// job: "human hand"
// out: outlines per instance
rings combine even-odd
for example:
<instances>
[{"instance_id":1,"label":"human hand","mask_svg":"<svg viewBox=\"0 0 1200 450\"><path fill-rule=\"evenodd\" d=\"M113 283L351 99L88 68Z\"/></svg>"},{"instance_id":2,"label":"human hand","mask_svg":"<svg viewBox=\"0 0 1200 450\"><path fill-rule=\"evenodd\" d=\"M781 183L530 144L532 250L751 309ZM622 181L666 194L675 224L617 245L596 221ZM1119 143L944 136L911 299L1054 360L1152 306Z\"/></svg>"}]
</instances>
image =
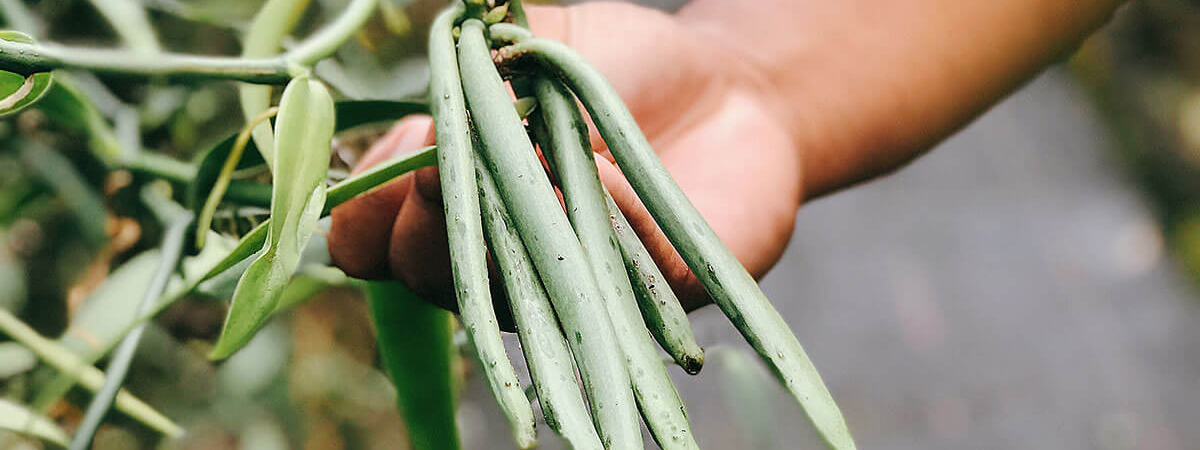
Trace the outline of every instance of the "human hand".
<instances>
[{"instance_id":1,"label":"human hand","mask_svg":"<svg viewBox=\"0 0 1200 450\"><path fill-rule=\"evenodd\" d=\"M1082 20L1055 26L1026 20L1025 15L1042 6L1038 0L1024 0L955 7L956 13L969 16L919 22L908 20L929 12L898 2L767 2L740 15L730 15L728 2L697 0L675 16L625 3L592 3L568 7L527 7L534 34L562 41L580 52L606 76L629 107L669 171L723 241L755 277L761 277L778 261L792 232L796 210L806 198L827 193L896 168L920 154L1062 53L1105 17L1116 2L1095 0L1090 7L1078 6ZM334 209L329 249L336 263L352 276L363 278L398 278L429 299L453 310L453 291L436 168L425 169ZM709 303L706 293L637 199L593 129L592 138L601 177L688 310ZM429 117L413 117L400 122L368 151L356 170L434 143ZM867 13L859 3L874 5L882 18ZM986 41L993 52L980 55L975 46ZM1000 22L975 30L982 18ZM874 29L860 26L865 19L877 19ZM932 9L943 0L922 0ZM953 35L959 41L939 42Z\"/></svg>"}]
</instances>

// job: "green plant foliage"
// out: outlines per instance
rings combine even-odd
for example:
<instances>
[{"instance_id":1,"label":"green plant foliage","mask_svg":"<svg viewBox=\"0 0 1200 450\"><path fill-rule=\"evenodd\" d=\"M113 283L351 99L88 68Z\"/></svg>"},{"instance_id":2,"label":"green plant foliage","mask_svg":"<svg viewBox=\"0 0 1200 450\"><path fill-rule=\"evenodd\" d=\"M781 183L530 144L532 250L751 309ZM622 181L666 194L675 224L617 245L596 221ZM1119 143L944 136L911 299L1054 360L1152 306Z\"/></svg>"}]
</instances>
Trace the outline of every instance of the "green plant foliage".
<instances>
[{"instance_id":1,"label":"green plant foliage","mask_svg":"<svg viewBox=\"0 0 1200 450\"><path fill-rule=\"evenodd\" d=\"M314 229L325 203L326 190L325 179L335 119L334 104L330 94L320 82L303 76L292 81L285 90L280 104L275 141L275 174L271 210L273 220L268 227L266 244L239 282L222 332L209 357L222 360L244 345L275 309L283 290L299 263L300 254Z\"/></svg>"},{"instance_id":2,"label":"green plant foliage","mask_svg":"<svg viewBox=\"0 0 1200 450\"><path fill-rule=\"evenodd\" d=\"M365 100L363 101L340 101L335 104L336 120L335 132L340 132L364 125L397 120L412 114L428 112L428 107L424 102L403 101ZM197 170L187 190L187 204L199 218L200 211L218 179L222 168L229 156L237 139L236 133L225 138L203 153L197 164ZM256 145L254 141L246 143L246 150L235 167L239 170L262 166L266 164L259 152L253 150ZM250 199L241 195L238 200L245 201ZM236 184L231 187L231 192L238 189ZM334 195L336 188L331 188L330 195ZM249 194L249 188L242 191Z\"/></svg>"},{"instance_id":3,"label":"green plant foliage","mask_svg":"<svg viewBox=\"0 0 1200 450\"><path fill-rule=\"evenodd\" d=\"M88 242L97 245L106 239L103 220L108 214L102 198L91 188L83 177L67 158L50 148L36 141L17 138L11 141L18 150L21 161L43 183L48 186L70 209Z\"/></svg>"},{"instance_id":4,"label":"green plant foliage","mask_svg":"<svg viewBox=\"0 0 1200 450\"><path fill-rule=\"evenodd\" d=\"M82 132L89 136L88 148L97 159L108 164L113 164L123 157L123 150L115 133L102 112L74 84L68 74L60 73L49 90L36 105L53 123L70 130Z\"/></svg>"},{"instance_id":5,"label":"green plant foliage","mask_svg":"<svg viewBox=\"0 0 1200 450\"><path fill-rule=\"evenodd\" d=\"M423 301L402 284L395 281L365 282L365 291L383 365L397 390L397 401L404 420L411 448L415 450L456 450L460 448L455 415L458 388L454 371L456 354L453 344L454 319L452 314Z\"/></svg>"},{"instance_id":6,"label":"green plant foliage","mask_svg":"<svg viewBox=\"0 0 1200 450\"><path fill-rule=\"evenodd\" d=\"M53 77L53 72L41 72L26 76L6 71L0 71L0 117L16 113L37 101L47 92L52 83ZM33 38L23 33L10 30L0 30L0 40L15 42L34 43Z\"/></svg>"},{"instance_id":7,"label":"green plant foliage","mask_svg":"<svg viewBox=\"0 0 1200 450\"><path fill-rule=\"evenodd\" d=\"M97 389L80 425L76 431L69 448L73 450L87 450L122 385L147 325L142 323L135 326L125 335L106 368L107 374L101 387ZM187 231L194 216L180 209L171 220L161 245L162 255L151 279L144 289L133 316L145 314L154 309L182 259L187 238Z\"/></svg>"},{"instance_id":8,"label":"green plant foliage","mask_svg":"<svg viewBox=\"0 0 1200 450\"><path fill-rule=\"evenodd\" d=\"M243 57L266 57L276 54L285 38L301 17L311 0L268 0L258 12L248 30L243 45ZM270 106L272 86L246 84L239 88L239 98L244 115L247 121ZM252 135L263 160L272 165L272 152L274 147L271 123L264 123L255 126Z\"/></svg>"},{"instance_id":9,"label":"green plant foliage","mask_svg":"<svg viewBox=\"0 0 1200 450\"><path fill-rule=\"evenodd\" d=\"M69 439L67 434L53 421L48 418L36 413L21 405L0 398L0 430L10 431L41 440L59 447L66 447Z\"/></svg>"},{"instance_id":10,"label":"green plant foliage","mask_svg":"<svg viewBox=\"0 0 1200 450\"><path fill-rule=\"evenodd\" d=\"M80 384L92 391L96 391L103 385L105 377L103 372L81 359L68 349L38 333L6 310L0 308L0 331L26 346L45 362L59 371L76 378ZM131 417L168 436L177 436L182 434L182 429L172 421L125 390L121 390L116 394L115 407Z\"/></svg>"}]
</instances>

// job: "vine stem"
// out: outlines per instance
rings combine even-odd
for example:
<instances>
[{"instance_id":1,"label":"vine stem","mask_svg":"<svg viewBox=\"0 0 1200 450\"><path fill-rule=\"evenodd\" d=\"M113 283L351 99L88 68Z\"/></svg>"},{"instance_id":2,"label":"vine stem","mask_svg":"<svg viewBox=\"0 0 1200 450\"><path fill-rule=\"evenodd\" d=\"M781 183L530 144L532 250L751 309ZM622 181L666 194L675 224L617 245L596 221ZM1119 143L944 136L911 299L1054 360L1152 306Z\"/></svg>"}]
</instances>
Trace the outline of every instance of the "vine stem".
<instances>
[{"instance_id":1,"label":"vine stem","mask_svg":"<svg viewBox=\"0 0 1200 450\"><path fill-rule=\"evenodd\" d=\"M242 158L245 149L251 137L251 133L258 124L263 123L278 114L279 107L271 107L249 120L245 127L239 133L231 150L225 161L213 186L196 220L196 229L195 244L196 248L203 248L209 227L217 208L228 188L233 174Z\"/></svg>"},{"instance_id":2,"label":"vine stem","mask_svg":"<svg viewBox=\"0 0 1200 450\"><path fill-rule=\"evenodd\" d=\"M83 420L69 446L69 450L86 450L90 445L105 416L112 406L124 380L145 329L145 323L140 323L131 329L122 340L107 368L107 374L88 407ZM138 306L137 314L142 314L150 310L163 294L174 271L181 262L186 232L193 217L192 212L184 211L172 221L166 233L158 266Z\"/></svg>"},{"instance_id":3,"label":"vine stem","mask_svg":"<svg viewBox=\"0 0 1200 450\"><path fill-rule=\"evenodd\" d=\"M97 391L102 387L106 376L103 372L82 360L70 350L53 340L43 336L20 320L6 309L0 307L0 331L31 350L48 365L63 373L73 377L88 390ZM122 389L117 392L114 402L117 409L146 424L157 431L171 437L177 437L183 435L183 429L144 402Z\"/></svg>"},{"instance_id":4,"label":"vine stem","mask_svg":"<svg viewBox=\"0 0 1200 450\"><path fill-rule=\"evenodd\" d=\"M128 50L75 48L54 44L29 44L0 40L0 70L26 75L63 68L81 69L101 74L167 78L172 79L226 79L258 84L285 84L295 75L306 72L316 62L329 56L361 27L376 7L379 0L353 0L342 13L327 26L299 44L293 50L278 56L263 58L246 58L194 55L174 53L149 54Z\"/></svg>"},{"instance_id":5,"label":"vine stem","mask_svg":"<svg viewBox=\"0 0 1200 450\"><path fill-rule=\"evenodd\" d=\"M132 172L144 174L165 180L178 185L186 185L192 183L196 175L196 166L160 154L148 152L139 152L138 154L118 164L118 167ZM271 190L269 185L233 180L229 185L224 197L238 203L259 206L269 205Z\"/></svg>"}]
</instances>

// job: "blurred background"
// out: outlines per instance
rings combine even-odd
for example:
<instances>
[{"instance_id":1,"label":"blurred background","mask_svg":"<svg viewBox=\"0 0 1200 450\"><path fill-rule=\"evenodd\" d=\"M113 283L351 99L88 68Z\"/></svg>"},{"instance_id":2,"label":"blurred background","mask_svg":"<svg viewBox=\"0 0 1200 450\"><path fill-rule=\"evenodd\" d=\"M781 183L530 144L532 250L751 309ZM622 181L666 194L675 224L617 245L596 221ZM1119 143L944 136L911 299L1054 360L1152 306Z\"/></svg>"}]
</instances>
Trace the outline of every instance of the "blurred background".
<instances>
[{"instance_id":1,"label":"blurred background","mask_svg":"<svg viewBox=\"0 0 1200 450\"><path fill-rule=\"evenodd\" d=\"M812 203L801 210L790 250L762 284L804 344L839 402L862 449L1003 449L1036 448L1124 450L1200 449L1200 199L1200 1L1140 0L1125 6L1118 18L1067 62L1052 68L925 157L894 175ZM203 357L225 314L220 300L198 296L180 302L156 318L125 386L190 430L180 442L159 442L149 430L115 414L97 436L96 448L263 449L391 449L405 446L389 383L379 367L365 305L337 274L310 274L301 294L310 299L278 318L243 352L217 368ZM0 143L18 133L55 150L39 152L0 144L0 303L44 334L67 341L100 331L108 316L127 312L138 289L104 279L116 268L135 270L139 255L156 244L162 231L135 199L140 175L102 171L79 129L63 125L52 108L40 108L0 121ZM776 386L718 310L709 306L691 316L710 357L706 369L694 378L672 367L701 445L712 449L820 449L799 408ZM73 74L79 87L113 123L120 137L131 135L146 148L187 160L242 125L232 83L208 83L195 88ZM427 23L441 2L390 0L360 35L317 73L350 98L405 98L421 96L428 79L422 53ZM143 0L167 49L196 53L237 54L238 33L261 4L255 0ZM118 45L108 26L88 2L68 0L0 0L5 27L21 26L42 38L73 45ZM508 448L506 427L469 359L459 419L465 448ZM0 341L0 396L28 404L51 373L16 344ZM48 406L50 415L70 431L89 397L82 390ZM338 137L335 167L344 171L379 130ZM301 36L344 6L345 0L317 0L296 34ZM38 448L37 444L0 431L0 450ZM562 448L543 425L544 449ZM670 10L684 2L646 2ZM509 335L510 355L519 360L515 339Z\"/></svg>"}]
</instances>

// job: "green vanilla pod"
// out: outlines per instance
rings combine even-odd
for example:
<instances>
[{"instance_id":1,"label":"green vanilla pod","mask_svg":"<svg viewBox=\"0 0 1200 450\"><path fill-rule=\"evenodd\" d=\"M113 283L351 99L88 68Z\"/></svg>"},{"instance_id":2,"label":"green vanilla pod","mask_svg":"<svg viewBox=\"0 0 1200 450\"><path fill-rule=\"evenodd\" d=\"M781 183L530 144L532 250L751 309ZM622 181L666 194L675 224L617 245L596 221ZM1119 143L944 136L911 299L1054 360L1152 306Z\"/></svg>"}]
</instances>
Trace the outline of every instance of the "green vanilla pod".
<instances>
[{"instance_id":1,"label":"green vanilla pod","mask_svg":"<svg viewBox=\"0 0 1200 450\"><path fill-rule=\"evenodd\" d=\"M476 170L482 214L488 246L500 272L528 367L546 423L576 450L602 450L603 448L579 387L570 350L559 326L558 320L531 260L515 229L511 225L512 220L499 196L498 190L481 158L476 157Z\"/></svg>"},{"instance_id":2,"label":"green vanilla pod","mask_svg":"<svg viewBox=\"0 0 1200 450\"><path fill-rule=\"evenodd\" d=\"M703 366L705 359L705 351L696 341L686 312L645 246L607 191L605 197L613 230L616 234L625 265L644 319L655 338L672 359L689 374L697 374Z\"/></svg>"},{"instance_id":3,"label":"green vanilla pod","mask_svg":"<svg viewBox=\"0 0 1200 450\"><path fill-rule=\"evenodd\" d=\"M470 130L452 33L453 21L463 12L457 5L437 15L430 32L429 49L431 71L430 100L438 146L438 164L454 284L462 323L476 351L491 391L508 420L517 444L521 448L530 448L537 445L532 408L526 397L504 348L491 298L485 247L479 206Z\"/></svg>"},{"instance_id":4,"label":"green vanilla pod","mask_svg":"<svg viewBox=\"0 0 1200 450\"><path fill-rule=\"evenodd\" d=\"M685 449L698 449L682 402L642 318L614 233L605 199L605 191L600 181L587 134L587 128L573 96L557 82L545 77L538 77L533 79L533 89L541 107L539 140L543 153L553 164L565 202L567 214L583 246L599 287L627 364L639 409L654 438L664 450Z\"/></svg>"},{"instance_id":5,"label":"green vanilla pod","mask_svg":"<svg viewBox=\"0 0 1200 450\"><path fill-rule=\"evenodd\" d=\"M605 78L580 55L563 44L540 38L528 38L499 50L498 57L503 60L530 58L552 73L558 74L581 100L609 147L619 167L651 214L717 305L749 343L768 364L789 393L801 404L818 433L829 447L841 450L856 448L843 416L813 364L788 326L763 293L753 278L723 243L691 203L654 152L627 108Z\"/></svg>"},{"instance_id":6,"label":"green vanilla pod","mask_svg":"<svg viewBox=\"0 0 1200 450\"><path fill-rule=\"evenodd\" d=\"M502 197L558 313L582 376L595 422L602 441L607 449L641 449L642 443L635 402L627 371L601 296L584 251L571 227L504 85L492 61L488 42L484 39L482 21L468 20L462 24L459 45L459 65L470 113L481 141L484 156Z\"/></svg>"}]
</instances>

